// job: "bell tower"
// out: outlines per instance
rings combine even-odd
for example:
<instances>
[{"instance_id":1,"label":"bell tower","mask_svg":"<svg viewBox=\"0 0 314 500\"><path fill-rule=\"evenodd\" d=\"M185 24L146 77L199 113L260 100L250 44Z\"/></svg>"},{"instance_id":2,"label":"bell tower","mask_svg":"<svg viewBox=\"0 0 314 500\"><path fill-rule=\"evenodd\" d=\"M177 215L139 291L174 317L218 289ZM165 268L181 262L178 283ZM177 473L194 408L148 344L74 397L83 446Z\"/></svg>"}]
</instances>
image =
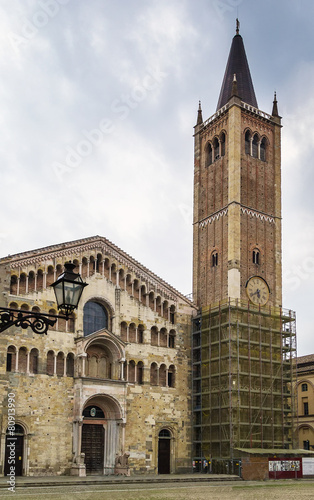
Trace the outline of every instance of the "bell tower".
<instances>
[{"instance_id":1,"label":"bell tower","mask_svg":"<svg viewBox=\"0 0 314 500\"><path fill-rule=\"evenodd\" d=\"M200 103L194 133L195 144L194 164L193 297L199 312L193 323L193 401L194 423L194 459L198 464L202 458L231 460L240 458L237 449L256 448L287 448L291 447L293 403L288 389L292 380L296 350L295 312L282 309L281 191L281 123L275 93L271 115L259 110L238 20L233 38L216 110L212 116L204 121Z\"/></svg>"},{"instance_id":2,"label":"bell tower","mask_svg":"<svg viewBox=\"0 0 314 500\"><path fill-rule=\"evenodd\" d=\"M255 304L281 306L282 301L281 272L281 168L280 151L281 119L278 115L276 95L271 115L259 111L243 42L237 21L237 32L233 39L216 111L209 119L203 122L201 109L199 109L195 133L194 208L194 270L193 289L194 297L199 308L228 298L245 300L249 298ZM255 283L251 282L250 292L247 287L249 279L255 276L261 278Z\"/></svg>"}]
</instances>

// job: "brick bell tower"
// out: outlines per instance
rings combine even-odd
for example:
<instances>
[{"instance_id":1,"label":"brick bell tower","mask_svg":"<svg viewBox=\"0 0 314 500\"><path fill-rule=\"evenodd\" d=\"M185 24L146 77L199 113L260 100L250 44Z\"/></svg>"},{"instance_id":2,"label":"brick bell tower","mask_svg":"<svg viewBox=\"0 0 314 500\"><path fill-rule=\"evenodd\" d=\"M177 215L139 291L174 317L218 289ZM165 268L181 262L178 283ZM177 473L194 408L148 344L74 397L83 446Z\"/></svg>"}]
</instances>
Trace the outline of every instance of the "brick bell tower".
<instances>
[{"instance_id":1,"label":"brick bell tower","mask_svg":"<svg viewBox=\"0 0 314 500\"><path fill-rule=\"evenodd\" d=\"M276 93L274 99L271 115L259 110L238 21L231 47L216 111L211 117L204 121L200 104L195 128L193 272L193 296L199 312L193 323L193 372L194 458L196 463L202 463L202 459L239 459L238 448L286 448L291 446L293 402L288 402L289 384L292 380L293 360L296 354L295 313L282 309L281 191L281 119L278 113Z\"/></svg>"},{"instance_id":2,"label":"brick bell tower","mask_svg":"<svg viewBox=\"0 0 314 500\"><path fill-rule=\"evenodd\" d=\"M199 307L216 303L226 298L251 299L254 303L281 306L282 301L281 268L281 132L281 119L278 115L276 96L273 105L272 115L259 111L242 38L237 24L237 32L233 39L219 98L216 113L204 122L199 108L195 137L194 206L194 270L193 289L194 297ZM261 278L251 283L248 291L247 282L253 275Z\"/></svg>"}]
</instances>

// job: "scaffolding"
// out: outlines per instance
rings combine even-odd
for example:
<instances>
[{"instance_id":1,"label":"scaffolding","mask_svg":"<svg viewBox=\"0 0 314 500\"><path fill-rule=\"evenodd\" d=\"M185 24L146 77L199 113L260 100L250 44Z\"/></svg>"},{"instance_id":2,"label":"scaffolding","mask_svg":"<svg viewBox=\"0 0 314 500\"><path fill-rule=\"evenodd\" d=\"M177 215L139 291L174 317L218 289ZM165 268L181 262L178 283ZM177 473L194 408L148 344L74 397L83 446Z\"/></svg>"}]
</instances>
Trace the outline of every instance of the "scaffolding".
<instances>
[{"instance_id":1,"label":"scaffolding","mask_svg":"<svg viewBox=\"0 0 314 500\"><path fill-rule=\"evenodd\" d=\"M216 307L203 308L193 319L192 335L193 427L194 462L198 471L207 460L212 467L224 461L226 472L231 472L238 461L238 448L278 449L293 447L293 416L296 402L291 390L296 368L296 331L295 312L279 308L254 306L250 303L230 299L219 303Z\"/></svg>"}]
</instances>

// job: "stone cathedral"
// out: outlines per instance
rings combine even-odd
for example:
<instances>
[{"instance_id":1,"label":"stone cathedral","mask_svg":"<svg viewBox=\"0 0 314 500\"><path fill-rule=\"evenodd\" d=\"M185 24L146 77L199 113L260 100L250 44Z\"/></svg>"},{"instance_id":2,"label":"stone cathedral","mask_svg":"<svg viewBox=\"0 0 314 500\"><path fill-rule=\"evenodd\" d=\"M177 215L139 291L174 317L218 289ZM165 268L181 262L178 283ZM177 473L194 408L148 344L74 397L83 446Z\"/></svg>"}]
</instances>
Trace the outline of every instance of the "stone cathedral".
<instances>
[{"instance_id":1,"label":"stone cathedral","mask_svg":"<svg viewBox=\"0 0 314 500\"><path fill-rule=\"evenodd\" d=\"M293 405L289 393L295 349L295 314L282 308L281 252L281 122L275 97L271 114L259 111L242 38L238 30L233 39L216 112L204 122L200 105L194 132L195 145L193 247L193 297L192 301L104 237L96 236L0 258L0 306L25 311L58 314L51 285L62 272L65 263L71 261L87 284L78 308L67 321L60 317L46 335L36 335L31 329L12 326L0 334L0 395L1 407L0 474L8 474L9 409L13 398L15 407L16 475L113 474L124 459L131 474L152 473L168 474L190 472L204 461L234 460L247 448L291 448L291 420Z\"/></svg>"}]
</instances>

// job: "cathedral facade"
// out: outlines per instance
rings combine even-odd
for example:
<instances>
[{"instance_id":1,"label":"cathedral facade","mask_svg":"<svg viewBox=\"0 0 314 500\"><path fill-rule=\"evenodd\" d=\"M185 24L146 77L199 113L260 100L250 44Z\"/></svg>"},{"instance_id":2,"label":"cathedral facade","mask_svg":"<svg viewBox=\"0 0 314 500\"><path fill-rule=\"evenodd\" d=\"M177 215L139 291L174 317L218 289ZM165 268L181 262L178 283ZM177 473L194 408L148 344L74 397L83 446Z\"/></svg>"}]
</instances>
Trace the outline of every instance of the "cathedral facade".
<instances>
[{"instance_id":1,"label":"cathedral facade","mask_svg":"<svg viewBox=\"0 0 314 500\"><path fill-rule=\"evenodd\" d=\"M2 305L21 310L57 314L55 299L51 285L63 269L64 262L72 261L88 285L85 289L77 312L67 322L61 317L47 335L37 335L29 328L12 327L1 334L1 461L3 474L8 473L8 451L10 403L14 400L17 447L17 474L26 475L57 474L113 474L117 458L127 454L129 468L134 473L169 473L190 471L191 444L190 320L194 308L190 301L124 252L104 238L96 236L91 238L49 247L4 258L0 262Z\"/></svg>"},{"instance_id":2,"label":"cathedral facade","mask_svg":"<svg viewBox=\"0 0 314 500\"><path fill-rule=\"evenodd\" d=\"M249 449L287 449L292 447L292 419L294 408L290 392L296 349L295 314L282 308L281 195L281 122L275 96L271 115L259 110L239 26L233 40L216 112L204 122L200 105L195 128L193 272L193 302L102 236L97 236L0 258L1 306L24 311L58 314L51 285L62 271L65 263L71 261L87 284L77 311L66 322L62 316L46 335L37 335L29 328L10 327L1 334L0 392L1 414L0 471L7 475L10 431L10 410L14 409L18 475L67 474L113 474L117 465L127 462L132 473L185 473L222 460L231 462L223 471L234 471L234 464Z\"/></svg>"}]
</instances>

